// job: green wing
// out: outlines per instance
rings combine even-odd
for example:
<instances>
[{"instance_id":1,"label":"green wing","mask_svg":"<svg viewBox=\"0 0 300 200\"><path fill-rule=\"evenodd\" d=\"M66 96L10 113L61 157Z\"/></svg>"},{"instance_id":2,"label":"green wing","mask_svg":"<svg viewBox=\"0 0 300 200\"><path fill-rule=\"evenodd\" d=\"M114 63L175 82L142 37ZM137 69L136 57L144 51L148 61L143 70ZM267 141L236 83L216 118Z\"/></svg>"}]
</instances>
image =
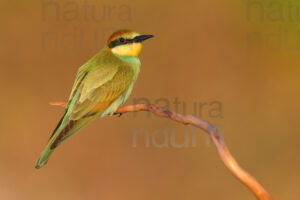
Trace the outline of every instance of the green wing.
<instances>
[{"instance_id":1,"label":"green wing","mask_svg":"<svg viewBox=\"0 0 300 200\"><path fill-rule=\"evenodd\" d=\"M84 82L80 88L80 94L72 107L72 110L70 114L70 119L77 120L86 116L90 116L95 113L100 114L113 102L121 95L125 92L133 80L134 74L132 68L124 63L119 61L111 62L112 58L108 63L104 61L101 62L103 66L90 70Z\"/></svg>"},{"instance_id":2,"label":"green wing","mask_svg":"<svg viewBox=\"0 0 300 200\"><path fill-rule=\"evenodd\" d=\"M64 115L54 131L47 146L40 157L35 168L39 168L47 163L48 160L55 149L58 146L80 130L82 128L95 119L103 112L119 97L126 91L133 80L134 75L132 68L111 55L107 51L102 51L79 69Z\"/></svg>"}]
</instances>

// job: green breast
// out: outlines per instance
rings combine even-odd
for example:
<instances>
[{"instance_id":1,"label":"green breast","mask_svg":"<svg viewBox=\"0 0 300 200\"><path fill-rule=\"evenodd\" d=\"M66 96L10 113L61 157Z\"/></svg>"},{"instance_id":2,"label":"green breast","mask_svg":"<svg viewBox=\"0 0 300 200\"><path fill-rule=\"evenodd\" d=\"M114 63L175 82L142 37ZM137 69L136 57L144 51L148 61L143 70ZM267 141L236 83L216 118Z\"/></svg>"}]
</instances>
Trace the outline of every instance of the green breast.
<instances>
[{"instance_id":1,"label":"green breast","mask_svg":"<svg viewBox=\"0 0 300 200\"><path fill-rule=\"evenodd\" d=\"M119 98L114 101L100 116L111 115L114 113L119 106L123 105L130 95L137 78L140 71L140 67L141 63L138 57L119 57L120 59L133 69L134 75L132 82L129 86L123 93L123 94L119 96Z\"/></svg>"},{"instance_id":2,"label":"green breast","mask_svg":"<svg viewBox=\"0 0 300 200\"><path fill-rule=\"evenodd\" d=\"M141 63L139 58L137 57L119 57L122 61L126 63L130 66L131 66L134 72L135 79L136 79L139 73L140 69L140 67Z\"/></svg>"},{"instance_id":3,"label":"green breast","mask_svg":"<svg viewBox=\"0 0 300 200\"><path fill-rule=\"evenodd\" d=\"M122 95L124 99L123 100L121 104L121 105L127 100L131 93L134 85L138 76L138 75L140 71L140 67L141 63L139 58L137 57L120 57L121 60L125 62L130 66L131 66L134 72L134 78L132 82L128 88L124 93L124 96Z\"/></svg>"}]
</instances>

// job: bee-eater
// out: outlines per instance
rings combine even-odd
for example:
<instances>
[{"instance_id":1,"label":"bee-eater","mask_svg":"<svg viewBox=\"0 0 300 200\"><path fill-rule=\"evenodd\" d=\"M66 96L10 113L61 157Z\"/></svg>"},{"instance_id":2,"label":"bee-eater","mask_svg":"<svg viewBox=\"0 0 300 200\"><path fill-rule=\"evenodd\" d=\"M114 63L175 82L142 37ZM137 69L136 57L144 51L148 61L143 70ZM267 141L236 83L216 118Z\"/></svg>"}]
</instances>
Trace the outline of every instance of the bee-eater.
<instances>
[{"instance_id":1,"label":"bee-eater","mask_svg":"<svg viewBox=\"0 0 300 200\"><path fill-rule=\"evenodd\" d=\"M145 40L153 37L153 35L143 35L131 30L120 30L113 33L108 39L105 47L97 54L79 68L64 114L53 132L47 145L37 162L35 167L40 168L45 165L56 148L84 127L97 118L107 115L112 115L128 98L132 90L140 70L140 61L139 56L142 46L141 42Z\"/></svg>"}]
</instances>

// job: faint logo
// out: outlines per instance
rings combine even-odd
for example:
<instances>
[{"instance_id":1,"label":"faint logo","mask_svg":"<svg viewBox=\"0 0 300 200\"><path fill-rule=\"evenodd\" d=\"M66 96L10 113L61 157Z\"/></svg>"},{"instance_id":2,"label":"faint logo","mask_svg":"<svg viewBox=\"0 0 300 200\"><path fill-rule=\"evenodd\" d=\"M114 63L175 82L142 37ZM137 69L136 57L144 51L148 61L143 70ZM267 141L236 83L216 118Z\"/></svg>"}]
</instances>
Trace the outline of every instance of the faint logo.
<instances>
[{"instance_id":1,"label":"faint logo","mask_svg":"<svg viewBox=\"0 0 300 200\"><path fill-rule=\"evenodd\" d=\"M154 148L175 148L179 149L184 148L194 148L198 146L201 142L197 141L197 134L205 134L204 132L197 128L190 126L185 126L184 131L176 126L167 123L162 127L155 128L151 127L138 127L133 130L133 134L132 147L135 148L139 147ZM216 100L216 101L203 102L197 101L193 102L191 105L184 101L176 97L174 100L169 100L165 98L160 98L155 100L151 102L148 98L142 97L140 98L133 98L133 104L135 105L140 103L144 103L148 104L152 103L166 109L168 109L180 114L189 115L188 110L192 110L191 114L195 116L195 117L204 118L209 121L219 119L217 120L223 119L223 106L221 102ZM143 115L147 118L160 117L153 114L153 113L148 112L144 114L138 113L133 113L133 118L135 118L139 115ZM221 136L224 132L224 126L220 123L214 123L218 130ZM207 134L205 145L210 146L210 139Z\"/></svg>"},{"instance_id":2,"label":"faint logo","mask_svg":"<svg viewBox=\"0 0 300 200\"><path fill-rule=\"evenodd\" d=\"M300 22L300 16L299 11L300 7L299 3L297 3L290 1L281 1L271 0L267 1L263 0L248 0L246 3L246 14L248 24L252 23L253 27L259 27L259 31L249 31L246 36L248 50L261 50L265 49L271 51L278 51L282 50L295 51L300 51L300 28L295 30L295 23L297 26ZM267 29L265 28L269 26L272 30ZM260 31L263 27L266 31Z\"/></svg>"},{"instance_id":3,"label":"faint logo","mask_svg":"<svg viewBox=\"0 0 300 200\"><path fill-rule=\"evenodd\" d=\"M42 49L43 51L50 50L70 51L79 50L87 51L88 50L97 50L101 48L100 44L103 44L103 39L107 37L111 33L116 30L115 24L119 22L128 23L132 21L132 12L130 4L114 4L113 2L109 4L102 4L99 0L93 3L86 1L81 2L75 1L69 1L65 2L56 0L50 0L48 1L43 1L41 5L42 22L51 24L53 26L57 25L60 28L63 24L63 28L67 27L67 31L52 30L48 31L44 31L41 33ZM92 23L93 27L94 28L86 30L80 24ZM88 40L92 40L92 42L87 42ZM109 24L111 25L104 25Z\"/></svg>"}]
</instances>

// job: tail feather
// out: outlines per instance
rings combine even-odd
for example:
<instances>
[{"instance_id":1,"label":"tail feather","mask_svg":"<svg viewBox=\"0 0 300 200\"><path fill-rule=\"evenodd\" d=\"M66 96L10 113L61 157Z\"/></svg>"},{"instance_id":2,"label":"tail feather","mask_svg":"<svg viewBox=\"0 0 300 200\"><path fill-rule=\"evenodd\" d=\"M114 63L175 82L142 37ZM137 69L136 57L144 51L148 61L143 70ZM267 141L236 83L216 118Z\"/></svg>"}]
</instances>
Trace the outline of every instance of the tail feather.
<instances>
[{"instance_id":1,"label":"tail feather","mask_svg":"<svg viewBox=\"0 0 300 200\"><path fill-rule=\"evenodd\" d=\"M41 155L38 160L35 166L36 169L38 169L45 165L45 163L46 165L50 157L54 151L54 149L51 150L48 146L46 148Z\"/></svg>"},{"instance_id":2,"label":"tail feather","mask_svg":"<svg viewBox=\"0 0 300 200\"><path fill-rule=\"evenodd\" d=\"M56 148L71 137L73 135L78 132L78 131L84 127L93 120L97 118L97 116L92 116L77 120L71 120L63 127L58 127L53 134L45 149L42 153L34 167L38 169L45 165Z\"/></svg>"}]
</instances>

